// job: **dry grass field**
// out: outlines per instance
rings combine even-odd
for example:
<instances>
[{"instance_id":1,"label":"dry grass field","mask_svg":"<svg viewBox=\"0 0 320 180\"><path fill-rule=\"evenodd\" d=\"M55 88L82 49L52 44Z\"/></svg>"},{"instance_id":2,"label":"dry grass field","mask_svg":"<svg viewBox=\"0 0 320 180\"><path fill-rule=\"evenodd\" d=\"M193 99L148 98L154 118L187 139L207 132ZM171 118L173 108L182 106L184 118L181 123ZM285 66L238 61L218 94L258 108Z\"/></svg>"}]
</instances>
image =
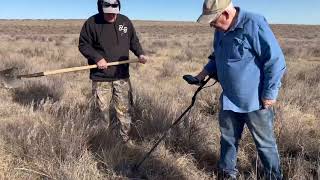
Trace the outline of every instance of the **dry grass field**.
<instances>
[{"instance_id":1,"label":"dry grass field","mask_svg":"<svg viewBox=\"0 0 320 180\"><path fill-rule=\"evenodd\" d=\"M145 50L152 59L145 65L131 65L131 71L134 94L134 124L136 131L133 135L139 147L132 149L123 146L103 133L94 138L88 135L94 130L89 126L90 116L88 102L91 97L91 86L87 71L23 80L21 87L9 90L0 85L0 179L68 179L72 180L87 179L129 179L125 169L138 162L171 124L191 102L191 98L196 88L188 85L180 78L185 74L195 74L204 66L211 51L212 37L212 29L195 23L179 22L152 22L134 21L135 26ZM288 66L288 71L283 80L283 86L276 109L275 130L280 152L285 178L297 180L306 179L320 179L320 47L320 26L273 25L273 29L285 53ZM194 107L181 124L172 130L166 139L143 165L137 177L152 179L215 179L217 161L219 157L219 130L217 121L218 99L221 89L217 85L202 91ZM83 65L87 62L77 50L78 38L83 21L79 20L21 21L11 21L1 20L0 25L0 70L16 66L21 74ZM260 179L261 166L250 134L246 131L241 142L238 161L241 179ZM101 146L97 147L97 141Z\"/></svg>"}]
</instances>

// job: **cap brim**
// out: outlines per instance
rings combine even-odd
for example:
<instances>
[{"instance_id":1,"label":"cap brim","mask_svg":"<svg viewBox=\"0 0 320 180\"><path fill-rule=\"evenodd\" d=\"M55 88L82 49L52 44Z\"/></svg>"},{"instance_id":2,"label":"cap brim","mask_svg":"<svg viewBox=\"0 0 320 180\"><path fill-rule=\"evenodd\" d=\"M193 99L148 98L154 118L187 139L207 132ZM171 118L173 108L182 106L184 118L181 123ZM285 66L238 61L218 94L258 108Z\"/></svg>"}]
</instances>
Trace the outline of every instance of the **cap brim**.
<instances>
[{"instance_id":1,"label":"cap brim","mask_svg":"<svg viewBox=\"0 0 320 180\"><path fill-rule=\"evenodd\" d=\"M120 12L119 8L115 8L110 7L106 8L103 8L103 12L106 13L119 14Z\"/></svg>"},{"instance_id":2,"label":"cap brim","mask_svg":"<svg viewBox=\"0 0 320 180\"><path fill-rule=\"evenodd\" d=\"M207 14L203 13L198 19L197 22L200 23L210 24L211 22L215 20L221 15L223 11L222 9L219 9L213 12L214 13Z\"/></svg>"},{"instance_id":3,"label":"cap brim","mask_svg":"<svg viewBox=\"0 0 320 180\"><path fill-rule=\"evenodd\" d=\"M216 13L214 14L206 15L202 14L198 19L197 21L198 23L209 24L218 17L220 13Z\"/></svg>"}]
</instances>

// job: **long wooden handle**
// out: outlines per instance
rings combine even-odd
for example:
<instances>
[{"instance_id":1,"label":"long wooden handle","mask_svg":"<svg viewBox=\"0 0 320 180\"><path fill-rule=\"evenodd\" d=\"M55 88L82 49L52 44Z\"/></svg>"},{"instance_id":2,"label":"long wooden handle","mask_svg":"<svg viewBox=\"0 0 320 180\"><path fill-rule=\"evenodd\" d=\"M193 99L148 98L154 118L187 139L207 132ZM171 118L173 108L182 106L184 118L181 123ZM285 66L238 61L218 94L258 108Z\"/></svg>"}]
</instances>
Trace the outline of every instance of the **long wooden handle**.
<instances>
[{"instance_id":1,"label":"long wooden handle","mask_svg":"<svg viewBox=\"0 0 320 180\"><path fill-rule=\"evenodd\" d=\"M89 65L87 66L75 67L62 69L49 71L42 72L31 74L22 75L18 75L18 78L27 78L38 77L52 75L59 74L63 73L72 72L97 68L97 65ZM122 61L107 63L108 66L113 66L118 65L132 63L136 63L140 61L136 59L137 60L132 60Z\"/></svg>"}]
</instances>

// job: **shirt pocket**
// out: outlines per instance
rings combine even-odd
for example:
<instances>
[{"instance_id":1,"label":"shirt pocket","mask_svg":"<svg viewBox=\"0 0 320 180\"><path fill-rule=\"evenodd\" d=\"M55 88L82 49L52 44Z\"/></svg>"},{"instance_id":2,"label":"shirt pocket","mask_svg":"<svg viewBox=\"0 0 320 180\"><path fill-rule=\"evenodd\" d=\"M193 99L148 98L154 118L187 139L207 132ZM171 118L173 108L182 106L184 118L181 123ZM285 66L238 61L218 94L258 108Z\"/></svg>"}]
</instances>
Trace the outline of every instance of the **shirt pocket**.
<instances>
[{"instance_id":1,"label":"shirt pocket","mask_svg":"<svg viewBox=\"0 0 320 180\"><path fill-rule=\"evenodd\" d=\"M250 53L248 53L250 49L250 47L248 43L244 40L238 37L234 37L232 40L232 43L229 49L228 57L227 58L228 62L237 62L242 60L246 58Z\"/></svg>"}]
</instances>

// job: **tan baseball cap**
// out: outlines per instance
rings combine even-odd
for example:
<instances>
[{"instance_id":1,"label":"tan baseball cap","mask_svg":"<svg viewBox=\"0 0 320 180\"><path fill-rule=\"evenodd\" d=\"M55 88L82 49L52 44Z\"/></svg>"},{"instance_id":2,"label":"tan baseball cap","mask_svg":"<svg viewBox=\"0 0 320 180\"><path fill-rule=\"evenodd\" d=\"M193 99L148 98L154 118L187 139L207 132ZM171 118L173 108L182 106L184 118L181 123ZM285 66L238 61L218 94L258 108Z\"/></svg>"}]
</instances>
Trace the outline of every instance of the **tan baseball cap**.
<instances>
[{"instance_id":1,"label":"tan baseball cap","mask_svg":"<svg viewBox=\"0 0 320 180\"><path fill-rule=\"evenodd\" d=\"M203 11L201 15L198 19L197 22L200 23L210 23L214 20L230 5L231 1L232 0L205 0L203 6Z\"/></svg>"}]
</instances>

